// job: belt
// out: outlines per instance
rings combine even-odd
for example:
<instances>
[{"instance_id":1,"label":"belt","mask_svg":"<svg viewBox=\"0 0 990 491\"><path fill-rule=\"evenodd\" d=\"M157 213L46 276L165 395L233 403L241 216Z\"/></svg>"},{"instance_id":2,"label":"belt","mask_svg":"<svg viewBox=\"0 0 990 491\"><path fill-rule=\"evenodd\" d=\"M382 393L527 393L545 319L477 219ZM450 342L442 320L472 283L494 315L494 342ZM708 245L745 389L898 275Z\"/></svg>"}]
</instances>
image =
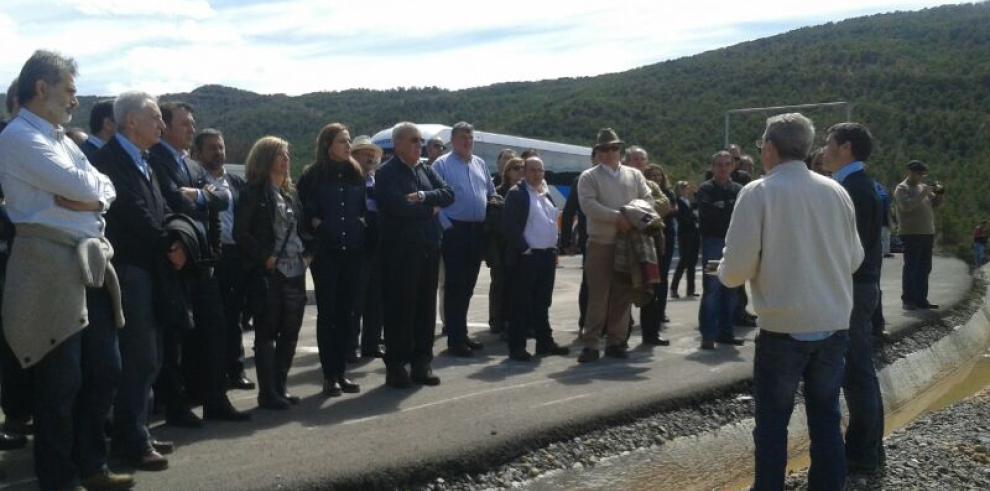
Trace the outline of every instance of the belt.
<instances>
[{"instance_id":1,"label":"belt","mask_svg":"<svg viewBox=\"0 0 990 491\"><path fill-rule=\"evenodd\" d=\"M771 338L787 339L791 340L795 339L787 333L782 333L776 332L760 329L759 332L759 336L763 336Z\"/></svg>"}]
</instances>

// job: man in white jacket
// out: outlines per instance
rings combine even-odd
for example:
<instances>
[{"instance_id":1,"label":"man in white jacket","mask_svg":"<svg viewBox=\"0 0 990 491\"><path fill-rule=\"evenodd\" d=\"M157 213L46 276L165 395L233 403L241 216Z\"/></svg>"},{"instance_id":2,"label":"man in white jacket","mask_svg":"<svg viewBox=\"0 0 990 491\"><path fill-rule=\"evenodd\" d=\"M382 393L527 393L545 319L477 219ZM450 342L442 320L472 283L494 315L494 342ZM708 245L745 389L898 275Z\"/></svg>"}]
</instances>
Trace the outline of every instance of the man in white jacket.
<instances>
[{"instance_id":1,"label":"man in white jacket","mask_svg":"<svg viewBox=\"0 0 990 491\"><path fill-rule=\"evenodd\" d=\"M753 490L782 489L787 461L787 429L798 384L803 380L807 418L812 445L809 484L810 489L843 489L846 471L843 441L840 426L839 392L843 379L849 320L853 302L853 273L865 257L857 232L854 206L847 192L836 181L811 173L803 162L814 140L814 128L810 120L797 112L770 117L760 145L766 176L745 186L739 194L726 238L725 256L718 269L719 280L730 289L749 281L760 330L757 338L754 365L756 474Z\"/></svg>"}]
</instances>

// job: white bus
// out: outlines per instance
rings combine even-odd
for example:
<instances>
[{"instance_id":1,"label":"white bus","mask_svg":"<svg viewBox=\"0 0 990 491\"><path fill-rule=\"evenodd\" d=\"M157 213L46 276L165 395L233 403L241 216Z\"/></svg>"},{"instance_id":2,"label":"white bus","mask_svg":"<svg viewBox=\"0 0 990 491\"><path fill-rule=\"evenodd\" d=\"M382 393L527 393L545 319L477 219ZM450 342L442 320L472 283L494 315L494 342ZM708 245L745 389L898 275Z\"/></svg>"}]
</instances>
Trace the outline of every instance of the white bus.
<instances>
[{"instance_id":1,"label":"white bus","mask_svg":"<svg viewBox=\"0 0 990 491\"><path fill-rule=\"evenodd\" d=\"M506 148L514 150L518 154L529 149L536 149L545 165L547 182L555 192L555 200L562 207L574 181L581 172L591 166L591 148L542 140L474 130L474 154L482 158L488 166L490 173L496 174L497 153ZM439 124L417 124L423 137L426 141L438 136L449 149L451 127ZM391 155L394 147L391 140L392 128L386 128L376 133L372 138L373 142L384 150L385 160ZM422 154L425 156L425 145Z\"/></svg>"}]
</instances>

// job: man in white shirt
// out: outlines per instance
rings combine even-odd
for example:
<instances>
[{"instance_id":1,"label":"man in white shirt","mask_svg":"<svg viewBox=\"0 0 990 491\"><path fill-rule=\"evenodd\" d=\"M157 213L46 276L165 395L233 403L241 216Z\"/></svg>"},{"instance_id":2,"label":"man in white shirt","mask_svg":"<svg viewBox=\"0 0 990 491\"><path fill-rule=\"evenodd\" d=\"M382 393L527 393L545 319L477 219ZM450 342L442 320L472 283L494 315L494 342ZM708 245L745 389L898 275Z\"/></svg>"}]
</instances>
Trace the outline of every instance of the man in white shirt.
<instances>
[{"instance_id":1,"label":"man in white shirt","mask_svg":"<svg viewBox=\"0 0 990 491\"><path fill-rule=\"evenodd\" d=\"M36 387L34 402L35 435L34 444L35 467L40 489L70 489L82 485L90 489L125 489L134 485L132 476L113 474L108 469L104 426L121 371L112 295L105 287L86 287L79 279L78 271L66 270L61 278L42 273L50 262L77 262L76 245L92 238L106 243L105 255L113 254L104 236L104 213L117 196L111 181L92 166L76 145L65 136L64 128L77 104L75 83L76 61L53 52L39 50L25 63L18 80L18 100L23 104L17 116L0 136L0 182L5 192L7 210L19 234L11 253L5 288L4 329L12 349L23 366L33 366ZM71 319L64 319L56 312L65 308L61 305L40 305L44 311L29 312L32 298L58 298L65 288L85 290L85 301ZM52 252L46 258L40 251Z\"/></svg>"},{"instance_id":2,"label":"man in white shirt","mask_svg":"<svg viewBox=\"0 0 990 491\"><path fill-rule=\"evenodd\" d=\"M548 194L548 187L544 179L544 166L540 157L527 158L524 165L525 180L512 188L507 194L504 213L504 223L507 246L506 261L512 281L512 317L509 330L509 358L519 361L530 361L532 356L526 349L527 333L531 331L536 335L536 355L566 355L570 350L560 346L553 340L549 319L549 308L551 304L557 261L557 209Z\"/></svg>"},{"instance_id":3,"label":"man in white shirt","mask_svg":"<svg viewBox=\"0 0 990 491\"><path fill-rule=\"evenodd\" d=\"M787 457L787 426L793 409L798 383L804 381L804 396L812 450L808 484L810 489L844 489L846 461L840 424L839 391L842 384L850 315L853 305L853 273L864 259L852 200L839 183L811 172L803 162L814 140L814 128L810 120L796 112L770 117L760 145L766 176L745 186L738 196L726 236L724 258L718 268L718 279L728 288L739 287L749 280L759 327L754 364L754 387L756 407L755 451L756 465L754 490L783 489Z\"/></svg>"}]
</instances>

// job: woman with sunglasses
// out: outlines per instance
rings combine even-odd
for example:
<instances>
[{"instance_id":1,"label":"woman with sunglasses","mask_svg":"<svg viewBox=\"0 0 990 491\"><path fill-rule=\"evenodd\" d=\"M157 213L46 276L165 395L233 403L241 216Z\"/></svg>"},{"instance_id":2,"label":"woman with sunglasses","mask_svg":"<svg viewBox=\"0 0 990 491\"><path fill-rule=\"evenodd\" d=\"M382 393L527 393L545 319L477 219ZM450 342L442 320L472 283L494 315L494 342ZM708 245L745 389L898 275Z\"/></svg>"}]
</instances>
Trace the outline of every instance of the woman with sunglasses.
<instances>
[{"instance_id":1,"label":"woman with sunglasses","mask_svg":"<svg viewBox=\"0 0 990 491\"><path fill-rule=\"evenodd\" d=\"M500 179L496 192L503 200L488 205L484 228L486 249L485 250L485 260L490 269L491 277L489 296L489 328L494 333L504 333L510 318L508 309L510 304L505 297L506 279L506 268L504 262L504 258L506 246L502 225L502 211L504 207L504 199L510 189L523 179L523 159L513 156L506 160L501 172Z\"/></svg>"}]
</instances>

